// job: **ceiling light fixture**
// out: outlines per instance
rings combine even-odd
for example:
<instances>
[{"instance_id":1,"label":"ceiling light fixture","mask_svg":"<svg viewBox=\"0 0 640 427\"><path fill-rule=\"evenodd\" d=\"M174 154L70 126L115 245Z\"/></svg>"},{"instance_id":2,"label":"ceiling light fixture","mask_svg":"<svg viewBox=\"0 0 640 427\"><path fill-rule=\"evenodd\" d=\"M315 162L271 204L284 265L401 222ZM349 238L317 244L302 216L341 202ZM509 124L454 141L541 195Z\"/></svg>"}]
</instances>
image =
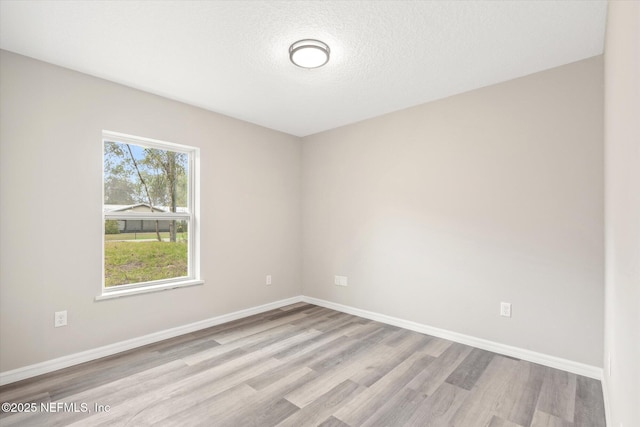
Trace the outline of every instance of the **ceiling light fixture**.
<instances>
[{"instance_id":1,"label":"ceiling light fixture","mask_svg":"<svg viewBox=\"0 0 640 427\"><path fill-rule=\"evenodd\" d=\"M289 47L289 54L291 62L297 66L304 68L317 68L326 64L329 60L330 50L328 45L318 40L310 39L306 39L295 42Z\"/></svg>"}]
</instances>

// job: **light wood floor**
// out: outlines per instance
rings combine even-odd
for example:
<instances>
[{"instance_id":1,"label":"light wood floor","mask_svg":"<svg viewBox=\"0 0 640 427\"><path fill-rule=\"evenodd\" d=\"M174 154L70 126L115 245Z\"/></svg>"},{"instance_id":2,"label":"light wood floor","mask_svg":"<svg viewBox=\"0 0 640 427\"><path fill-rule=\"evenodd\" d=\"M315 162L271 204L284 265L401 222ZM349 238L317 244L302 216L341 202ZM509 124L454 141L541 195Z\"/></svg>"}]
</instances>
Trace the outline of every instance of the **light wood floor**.
<instances>
[{"instance_id":1,"label":"light wood floor","mask_svg":"<svg viewBox=\"0 0 640 427\"><path fill-rule=\"evenodd\" d=\"M601 385L599 381L304 303L300 303L186 335L6 386L0 388L0 402L35 402L38 411L31 413L1 413L0 425L72 425L89 426L112 425L144 426L148 425L259 426L444 426L483 427L605 426ZM60 412L43 412L40 404ZM96 411L96 404L110 410Z\"/></svg>"}]
</instances>

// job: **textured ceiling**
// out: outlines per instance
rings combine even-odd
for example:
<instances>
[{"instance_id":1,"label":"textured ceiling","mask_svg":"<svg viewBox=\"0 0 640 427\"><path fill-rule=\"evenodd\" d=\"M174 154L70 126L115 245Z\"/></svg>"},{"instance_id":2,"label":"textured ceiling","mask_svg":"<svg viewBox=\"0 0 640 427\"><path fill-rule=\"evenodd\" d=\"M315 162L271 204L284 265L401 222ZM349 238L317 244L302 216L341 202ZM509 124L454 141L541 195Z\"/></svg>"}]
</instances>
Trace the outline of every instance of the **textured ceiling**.
<instances>
[{"instance_id":1,"label":"textured ceiling","mask_svg":"<svg viewBox=\"0 0 640 427\"><path fill-rule=\"evenodd\" d=\"M607 1L535 1L505 0L501 1L71 1L0 1L0 48L12 51L298 136L303 136L594 56L603 53ZM324 68L309 70L298 68L288 61L289 44L303 38L317 38L331 45L331 59Z\"/></svg>"}]
</instances>

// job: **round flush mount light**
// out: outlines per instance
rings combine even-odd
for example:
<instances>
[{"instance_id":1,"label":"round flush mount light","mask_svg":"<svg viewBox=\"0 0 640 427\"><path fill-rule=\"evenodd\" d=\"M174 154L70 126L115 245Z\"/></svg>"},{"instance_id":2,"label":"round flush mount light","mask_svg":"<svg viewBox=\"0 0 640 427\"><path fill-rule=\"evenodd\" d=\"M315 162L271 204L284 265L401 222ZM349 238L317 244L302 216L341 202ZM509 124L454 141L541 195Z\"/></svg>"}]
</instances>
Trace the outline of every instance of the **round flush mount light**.
<instances>
[{"instance_id":1,"label":"round flush mount light","mask_svg":"<svg viewBox=\"0 0 640 427\"><path fill-rule=\"evenodd\" d=\"M289 54L291 62L297 66L304 68L317 68L326 64L329 60L330 50L328 45L318 40L310 39L306 39L295 42L289 47Z\"/></svg>"}]
</instances>

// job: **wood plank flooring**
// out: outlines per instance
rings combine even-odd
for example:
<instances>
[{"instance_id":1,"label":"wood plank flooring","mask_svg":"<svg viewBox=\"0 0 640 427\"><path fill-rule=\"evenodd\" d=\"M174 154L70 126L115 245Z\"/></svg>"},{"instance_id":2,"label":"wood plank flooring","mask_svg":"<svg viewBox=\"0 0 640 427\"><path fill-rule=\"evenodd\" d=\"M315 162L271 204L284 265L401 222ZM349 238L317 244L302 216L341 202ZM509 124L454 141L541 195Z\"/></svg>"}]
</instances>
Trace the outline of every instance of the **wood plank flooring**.
<instances>
[{"instance_id":1,"label":"wood plank flooring","mask_svg":"<svg viewBox=\"0 0 640 427\"><path fill-rule=\"evenodd\" d=\"M568 426L600 427L605 425L602 391L599 381L308 304L299 303L16 383L0 387L0 402L31 403L35 411L17 413L1 412L1 426L151 426L321 426L325 427L388 426L534 427Z\"/></svg>"}]
</instances>

